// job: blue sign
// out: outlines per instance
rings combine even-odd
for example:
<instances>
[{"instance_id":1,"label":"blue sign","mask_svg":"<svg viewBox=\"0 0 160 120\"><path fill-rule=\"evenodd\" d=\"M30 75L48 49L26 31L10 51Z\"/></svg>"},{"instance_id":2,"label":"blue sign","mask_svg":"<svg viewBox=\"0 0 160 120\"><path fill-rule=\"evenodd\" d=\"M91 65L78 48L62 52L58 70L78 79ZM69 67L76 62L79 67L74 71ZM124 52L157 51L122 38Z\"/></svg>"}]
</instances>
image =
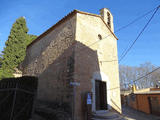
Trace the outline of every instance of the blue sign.
<instances>
[{"instance_id":1,"label":"blue sign","mask_svg":"<svg viewBox=\"0 0 160 120\"><path fill-rule=\"evenodd\" d=\"M90 93L88 93L87 98L87 104L92 104L91 96Z\"/></svg>"}]
</instances>

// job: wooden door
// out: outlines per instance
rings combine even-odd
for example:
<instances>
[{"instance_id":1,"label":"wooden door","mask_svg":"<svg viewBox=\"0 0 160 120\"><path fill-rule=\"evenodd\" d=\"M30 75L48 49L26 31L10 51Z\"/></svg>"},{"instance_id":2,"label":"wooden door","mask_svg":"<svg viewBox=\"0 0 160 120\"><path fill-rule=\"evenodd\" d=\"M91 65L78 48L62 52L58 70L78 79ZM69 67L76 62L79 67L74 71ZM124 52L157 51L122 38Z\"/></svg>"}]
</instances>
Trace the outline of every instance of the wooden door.
<instances>
[{"instance_id":1,"label":"wooden door","mask_svg":"<svg viewBox=\"0 0 160 120\"><path fill-rule=\"evenodd\" d=\"M95 89L96 103L96 110L106 110L107 108L107 95L106 92L107 94L106 89L106 82L100 81L101 80L96 80L95 85Z\"/></svg>"},{"instance_id":2,"label":"wooden door","mask_svg":"<svg viewBox=\"0 0 160 120\"><path fill-rule=\"evenodd\" d=\"M158 97L150 97L148 98L149 100L150 110L151 114L160 115L160 103Z\"/></svg>"},{"instance_id":3,"label":"wooden door","mask_svg":"<svg viewBox=\"0 0 160 120\"><path fill-rule=\"evenodd\" d=\"M101 80L100 85L100 104L101 110L103 110L107 109L107 101L106 88L106 82L102 82Z\"/></svg>"},{"instance_id":4,"label":"wooden door","mask_svg":"<svg viewBox=\"0 0 160 120\"><path fill-rule=\"evenodd\" d=\"M95 90L96 104L96 110L100 110L100 82L101 81L97 80L95 82Z\"/></svg>"}]
</instances>

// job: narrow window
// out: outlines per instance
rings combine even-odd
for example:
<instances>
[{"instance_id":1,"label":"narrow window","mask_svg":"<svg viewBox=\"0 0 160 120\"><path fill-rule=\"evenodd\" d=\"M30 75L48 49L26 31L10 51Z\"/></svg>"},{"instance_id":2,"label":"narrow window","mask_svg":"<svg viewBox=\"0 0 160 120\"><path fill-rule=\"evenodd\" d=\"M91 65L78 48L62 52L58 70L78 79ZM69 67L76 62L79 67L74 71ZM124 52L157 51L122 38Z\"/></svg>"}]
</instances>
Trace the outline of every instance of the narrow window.
<instances>
[{"instance_id":1,"label":"narrow window","mask_svg":"<svg viewBox=\"0 0 160 120\"><path fill-rule=\"evenodd\" d=\"M108 22L107 23L110 28L111 28L111 20L110 13L108 11L107 14Z\"/></svg>"}]
</instances>

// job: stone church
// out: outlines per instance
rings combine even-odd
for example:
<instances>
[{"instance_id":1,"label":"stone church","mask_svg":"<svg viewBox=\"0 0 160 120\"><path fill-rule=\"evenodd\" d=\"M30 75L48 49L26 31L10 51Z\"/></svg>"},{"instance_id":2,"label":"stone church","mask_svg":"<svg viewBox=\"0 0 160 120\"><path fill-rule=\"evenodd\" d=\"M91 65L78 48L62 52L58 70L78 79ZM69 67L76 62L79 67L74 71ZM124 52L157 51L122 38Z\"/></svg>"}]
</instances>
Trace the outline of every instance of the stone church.
<instances>
[{"instance_id":1,"label":"stone church","mask_svg":"<svg viewBox=\"0 0 160 120\"><path fill-rule=\"evenodd\" d=\"M75 116L74 120L84 120L84 105L86 101L85 98L86 93L90 92L92 96L91 105L92 113L101 110L106 110L113 109L121 113L120 91L119 72L118 66L117 45L117 38L114 33L113 17L111 13L107 8L100 9L100 15L84 12L78 10L74 10L63 18L49 29L43 33L28 46L26 51L26 55L25 59L22 64L23 71L23 75L37 76L39 80L38 87L38 92L37 99L52 102L56 101L62 103L67 103L70 105L73 116Z\"/></svg>"}]
</instances>

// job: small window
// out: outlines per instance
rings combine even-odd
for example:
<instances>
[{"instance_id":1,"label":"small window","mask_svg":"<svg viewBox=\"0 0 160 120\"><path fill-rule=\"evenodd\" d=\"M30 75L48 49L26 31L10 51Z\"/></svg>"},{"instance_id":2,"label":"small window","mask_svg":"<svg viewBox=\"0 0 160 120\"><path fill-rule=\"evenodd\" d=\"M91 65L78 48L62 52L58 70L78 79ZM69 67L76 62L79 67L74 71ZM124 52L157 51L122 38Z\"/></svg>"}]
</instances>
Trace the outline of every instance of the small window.
<instances>
[{"instance_id":1,"label":"small window","mask_svg":"<svg viewBox=\"0 0 160 120\"><path fill-rule=\"evenodd\" d=\"M102 40L102 37L99 33L98 36L99 40Z\"/></svg>"}]
</instances>

